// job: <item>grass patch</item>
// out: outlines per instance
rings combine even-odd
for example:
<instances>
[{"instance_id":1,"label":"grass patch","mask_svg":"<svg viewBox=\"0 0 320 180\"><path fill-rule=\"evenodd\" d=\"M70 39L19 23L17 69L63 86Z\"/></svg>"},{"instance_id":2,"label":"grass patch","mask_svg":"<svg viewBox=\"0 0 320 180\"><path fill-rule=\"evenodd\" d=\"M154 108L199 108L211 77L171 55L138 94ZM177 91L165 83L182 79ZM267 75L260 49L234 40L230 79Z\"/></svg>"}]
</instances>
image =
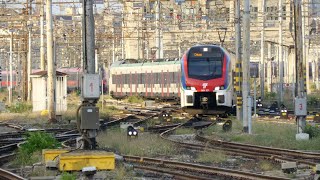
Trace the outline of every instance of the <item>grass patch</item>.
<instances>
[{"instance_id":1,"label":"grass patch","mask_svg":"<svg viewBox=\"0 0 320 180\"><path fill-rule=\"evenodd\" d=\"M61 180L76 180L76 176L73 172L72 174L67 172L63 172L61 175Z\"/></svg>"},{"instance_id":2,"label":"grass patch","mask_svg":"<svg viewBox=\"0 0 320 180\"><path fill-rule=\"evenodd\" d=\"M104 106L102 109L101 104L97 104L97 105L99 108L100 117L103 118L105 118L111 116L115 114L120 114L118 113L122 111L118 109L114 106Z\"/></svg>"},{"instance_id":3,"label":"grass patch","mask_svg":"<svg viewBox=\"0 0 320 180\"><path fill-rule=\"evenodd\" d=\"M298 141L295 139L296 131L296 125L288 124L273 123L261 122L252 122L252 130L253 134L251 135L242 132L242 123L234 119L233 124L232 131L228 132L223 132L222 127L220 126L212 126L204 130L204 134L213 136L215 138L221 138L225 140L238 142L243 143L254 144L263 146L283 148L289 149L306 150L320 150L320 137L317 136L308 141Z\"/></svg>"},{"instance_id":4,"label":"grass patch","mask_svg":"<svg viewBox=\"0 0 320 180\"><path fill-rule=\"evenodd\" d=\"M41 160L41 150L44 149L56 148L60 146L60 143L50 134L49 134L42 132L32 132L28 134L28 135L26 143L22 144L18 151L18 154L16 160L16 164L19 165L19 164L24 166L26 165L30 165ZM40 154L40 159L38 159L37 160L39 152Z\"/></svg>"},{"instance_id":5,"label":"grass patch","mask_svg":"<svg viewBox=\"0 0 320 180\"><path fill-rule=\"evenodd\" d=\"M178 135L188 134L192 134L196 132L195 131L193 128L179 128L175 130L175 134Z\"/></svg>"},{"instance_id":6,"label":"grass patch","mask_svg":"<svg viewBox=\"0 0 320 180\"><path fill-rule=\"evenodd\" d=\"M126 99L124 100L127 102L132 103L136 103L140 104L144 102L144 99L142 97L138 96L130 96Z\"/></svg>"},{"instance_id":7,"label":"grass patch","mask_svg":"<svg viewBox=\"0 0 320 180\"><path fill-rule=\"evenodd\" d=\"M18 113L31 112L32 110L32 105L30 103L22 102L18 102L14 104L7 107L7 110L11 113Z\"/></svg>"},{"instance_id":8,"label":"grass patch","mask_svg":"<svg viewBox=\"0 0 320 180\"><path fill-rule=\"evenodd\" d=\"M129 170L122 165L118 165L120 166L115 169L115 174L114 179L118 180L129 179L131 179L128 177L132 177L134 176L132 170Z\"/></svg>"},{"instance_id":9,"label":"grass patch","mask_svg":"<svg viewBox=\"0 0 320 180\"><path fill-rule=\"evenodd\" d=\"M264 160L258 162L260 163L258 164L259 168L263 171L268 171L277 170L278 168L277 166L268 161Z\"/></svg>"},{"instance_id":10,"label":"grass patch","mask_svg":"<svg viewBox=\"0 0 320 180\"><path fill-rule=\"evenodd\" d=\"M140 133L138 138L132 139L134 138L127 138L126 131L122 131L118 129L110 129L107 133L103 133L99 134L97 138L97 142L98 142L100 147L106 147L114 149L121 154L141 156L146 156L155 157L160 155L167 156L179 153L173 144L169 142L162 139L157 135L146 133Z\"/></svg>"},{"instance_id":11,"label":"grass patch","mask_svg":"<svg viewBox=\"0 0 320 180\"><path fill-rule=\"evenodd\" d=\"M196 159L197 162L206 163L219 163L223 162L227 160L227 155L220 151L219 151L213 150L215 151L204 151L200 153L199 154L197 158Z\"/></svg>"}]
</instances>

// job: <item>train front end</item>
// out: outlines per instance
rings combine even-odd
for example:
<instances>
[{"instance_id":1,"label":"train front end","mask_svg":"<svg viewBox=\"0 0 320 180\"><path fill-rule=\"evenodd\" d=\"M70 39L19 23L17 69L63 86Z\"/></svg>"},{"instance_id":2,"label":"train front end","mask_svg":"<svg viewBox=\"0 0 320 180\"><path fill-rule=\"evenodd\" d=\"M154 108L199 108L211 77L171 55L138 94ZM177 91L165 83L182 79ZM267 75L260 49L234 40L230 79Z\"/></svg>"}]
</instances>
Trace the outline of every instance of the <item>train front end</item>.
<instances>
[{"instance_id":1,"label":"train front end","mask_svg":"<svg viewBox=\"0 0 320 180\"><path fill-rule=\"evenodd\" d=\"M193 114L222 114L231 110L232 106L233 92L231 78L232 80L231 62L230 57L226 50L219 46L211 45L203 45L191 47L181 59L181 72L182 76L181 81L181 86L182 90L181 95L181 106L184 111Z\"/></svg>"}]
</instances>

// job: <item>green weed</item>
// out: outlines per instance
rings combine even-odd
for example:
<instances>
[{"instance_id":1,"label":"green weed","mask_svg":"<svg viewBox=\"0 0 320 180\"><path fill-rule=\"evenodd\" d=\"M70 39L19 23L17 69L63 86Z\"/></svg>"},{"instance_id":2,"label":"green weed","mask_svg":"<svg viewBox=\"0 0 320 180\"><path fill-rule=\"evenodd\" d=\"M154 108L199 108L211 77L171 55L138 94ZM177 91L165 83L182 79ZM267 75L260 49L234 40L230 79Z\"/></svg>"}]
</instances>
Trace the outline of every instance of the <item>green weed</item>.
<instances>
[{"instance_id":1,"label":"green weed","mask_svg":"<svg viewBox=\"0 0 320 180\"><path fill-rule=\"evenodd\" d=\"M313 138L308 141L298 141L295 139L296 131L296 125L290 124L285 124L265 122L252 122L252 130L253 134L242 133L242 129L243 129L241 121L233 120L233 126L232 131L228 132L223 132L222 127L217 125L208 128L203 131L205 135L213 136L214 138L218 138L229 141L233 141L243 143L254 144L264 146L283 148L291 149L304 150L320 150L320 136L316 133L319 131L311 130L313 134Z\"/></svg>"},{"instance_id":2,"label":"green weed","mask_svg":"<svg viewBox=\"0 0 320 180\"><path fill-rule=\"evenodd\" d=\"M16 103L10 106L7 107L9 108L7 108L10 113L16 113L31 112L32 110L32 105L28 103L23 102L19 102L17 103Z\"/></svg>"},{"instance_id":3,"label":"green weed","mask_svg":"<svg viewBox=\"0 0 320 180\"><path fill-rule=\"evenodd\" d=\"M217 150L213 151L204 151L199 154L196 160L196 161L204 163L219 163L223 162L227 160L227 155L220 151L216 151Z\"/></svg>"},{"instance_id":4,"label":"green weed","mask_svg":"<svg viewBox=\"0 0 320 180\"><path fill-rule=\"evenodd\" d=\"M118 129L110 129L107 133L103 133L99 134L97 138L97 142L99 143L100 147L106 147L114 149L121 154L141 156L149 156L153 157L161 155L167 156L178 153L178 152L174 145L169 142L164 140L158 136L153 134L145 133L139 133L138 138L133 138L127 137L126 131L122 131Z\"/></svg>"},{"instance_id":5,"label":"green weed","mask_svg":"<svg viewBox=\"0 0 320 180\"><path fill-rule=\"evenodd\" d=\"M35 156L43 149L47 149L56 148L60 146L60 143L50 134L49 134L42 132L31 132L33 133L29 133L27 139L26 143L22 144L18 151L18 154L16 159L16 163L22 165L28 165L34 163L34 161L38 162L37 161L38 156ZM41 157L41 152L40 154L40 159ZM34 155L34 157L31 156Z\"/></svg>"},{"instance_id":6,"label":"green weed","mask_svg":"<svg viewBox=\"0 0 320 180\"><path fill-rule=\"evenodd\" d=\"M144 99L138 96L130 96L124 101L126 101L130 103L139 103L140 104L144 102Z\"/></svg>"},{"instance_id":7,"label":"green weed","mask_svg":"<svg viewBox=\"0 0 320 180\"><path fill-rule=\"evenodd\" d=\"M178 135L188 134L192 134L196 132L195 131L193 128L179 128L175 130L175 134Z\"/></svg>"},{"instance_id":8,"label":"green weed","mask_svg":"<svg viewBox=\"0 0 320 180\"><path fill-rule=\"evenodd\" d=\"M76 180L76 176L77 175L73 174L67 172L63 172L61 175L61 180Z\"/></svg>"}]
</instances>

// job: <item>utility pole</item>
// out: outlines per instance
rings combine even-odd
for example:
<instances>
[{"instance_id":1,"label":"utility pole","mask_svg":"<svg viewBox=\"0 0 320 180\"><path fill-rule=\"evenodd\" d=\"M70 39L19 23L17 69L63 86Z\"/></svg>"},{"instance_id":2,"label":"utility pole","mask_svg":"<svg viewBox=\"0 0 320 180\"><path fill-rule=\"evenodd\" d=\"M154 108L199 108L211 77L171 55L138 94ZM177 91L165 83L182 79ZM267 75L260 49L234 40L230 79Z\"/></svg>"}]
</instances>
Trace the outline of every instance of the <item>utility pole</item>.
<instances>
[{"instance_id":1,"label":"utility pole","mask_svg":"<svg viewBox=\"0 0 320 180\"><path fill-rule=\"evenodd\" d=\"M249 96L250 90L250 71L249 73L250 67L249 69L250 61L250 0L244 0L244 4L243 25L244 32L243 43L243 82L242 86L243 94L243 132L247 133L251 133L250 125L251 113L250 94Z\"/></svg>"},{"instance_id":2,"label":"utility pole","mask_svg":"<svg viewBox=\"0 0 320 180\"><path fill-rule=\"evenodd\" d=\"M43 0L41 0L40 11L40 68L43 72L45 69L45 60L44 43L44 13Z\"/></svg>"},{"instance_id":3,"label":"utility pole","mask_svg":"<svg viewBox=\"0 0 320 180\"><path fill-rule=\"evenodd\" d=\"M156 44L157 50L156 59L158 59L162 58L161 51L162 51L161 46L161 36L160 19L160 9L161 7L160 0L157 0L156 15Z\"/></svg>"},{"instance_id":4,"label":"utility pole","mask_svg":"<svg viewBox=\"0 0 320 180\"><path fill-rule=\"evenodd\" d=\"M280 90L278 101L281 103L283 103L283 68L284 70L283 66L284 62L283 60L283 56L282 37L282 4L282 0L279 0L279 8L278 6L279 12L279 53L279 57L278 55L279 61L277 62L281 63L277 66L279 66L279 92Z\"/></svg>"},{"instance_id":5,"label":"utility pole","mask_svg":"<svg viewBox=\"0 0 320 180\"><path fill-rule=\"evenodd\" d=\"M294 27L295 33L294 31L295 40L296 72L296 90L295 94L299 95L297 96L295 100L295 114L297 117L297 135L303 133L306 123L306 108L307 110L306 104L307 106L306 99L306 92L304 84L305 83L305 79L304 77L305 73L304 69L305 69L303 57L303 46L302 41L303 43L302 34L302 19L301 4L301 0L294 0Z\"/></svg>"},{"instance_id":6,"label":"utility pole","mask_svg":"<svg viewBox=\"0 0 320 180\"><path fill-rule=\"evenodd\" d=\"M47 37L47 58L48 72L47 70L48 78L48 104L49 118L49 122L53 123L56 122L56 110L55 108L56 104L54 96L55 92L56 72L55 72L53 52L53 45L54 47L53 40L53 29L52 10L52 0L47 0L46 3L46 17Z\"/></svg>"},{"instance_id":7,"label":"utility pole","mask_svg":"<svg viewBox=\"0 0 320 180\"><path fill-rule=\"evenodd\" d=\"M237 120L242 121L243 119L243 111L242 107L243 103L242 98L242 90L241 85L242 87L242 60L241 51L242 53L241 46L241 31L240 8L240 0L236 0L235 3L235 12L236 10L235 17L235 25L236 37L235 41L236 45L236 62L235 77L236 75L235 84L235 89L237 96L237 105L236 110Z\"/></svg>"},{"instance_id":8,"label":"utility pole","mask_svg":"<svg viewBox=\"0 0 320 180\"><path fill-rule=\"evenodd\" d=\"M264 40L265 32L265 1L267 0L261 0L262 5L261 6L261 19L262 23L261 38L261 56L260 65L261 63L260 70L260 86L261 98L264 99L264 95L265 73L265 60L264 51L265 47L264 44L265 38Z\"/></svg>"},{"instance_id":9,"label":"utility pole","mask_svg":"<svg viewBox=\"0 0 320 180\"><path fill-rule=\"evenodd\" d=\"M112 61L114 64L115 60L115 36L114 27L112 27L112 35L113 39L112 48Z\"/></svg>"},{"instance_id":10,"label":"utility pole","mask_svg":"<svg viewBox=\"0 0 320 180\"><path fill-rule=\"evenodd\" d=\"M28 49L27 66L27 73L28 81L27 79L28 83L28 92L27 101L30 101L31 99L31 78L30 78L32 66L30 65L32 64L31 61L32 46L31 39L31 34L32 28L30 24L28 26Z\"/></svg>"},{"instance_id":11,"label":"utility pole","mask_svg":"<svg viewBox=\"0 0 320 180\"><path fill-rule=\"evenodd\" d=\"M122 26L121 33L121 50L122 60L126 58L125 57L124 51L125 53L124 49L125 45L124 47L125 40L124 42L124 12L125 12L127 11L123 11L122 14L122 23L121 21L122 25L121 28ZM126 9L126 7L123 8Z\"/></svg>"},{"instance_id":12,"label":"utility pole","mask_svg":"<svg viewBox=\"0 0 320 180\"><path fill-rule=\"evenodd\" d=\"M9 65L10 77L9 92L9 103L11 106L12 100L12 90L13 74L12 70L13 56L13 30L10 30L10 56Z\"/></svg>"}]
</instances>

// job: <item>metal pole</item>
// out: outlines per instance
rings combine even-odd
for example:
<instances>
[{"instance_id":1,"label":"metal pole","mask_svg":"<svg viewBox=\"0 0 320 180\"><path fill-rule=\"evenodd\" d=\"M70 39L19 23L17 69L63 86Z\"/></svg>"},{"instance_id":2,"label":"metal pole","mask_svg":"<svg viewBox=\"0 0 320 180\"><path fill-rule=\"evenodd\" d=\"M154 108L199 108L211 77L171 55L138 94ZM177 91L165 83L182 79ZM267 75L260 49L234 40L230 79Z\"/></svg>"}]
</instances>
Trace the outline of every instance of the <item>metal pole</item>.
<instances>
[{"instance_id":1,"label":"metal pole","mask_svg":"<svg viewBox=\"0 0 320 180\"><path fill-rule=\"evenodd\" d=\"M257 113L256 110L256 104L257 106L256 102L256 98L257 100L256 95L257 94L256 91L257 91L256 88L256 77L254 77L254 103L253 101L254 108L254 116L255 118Z\"/></svg>"},{"instance_id":2,"label":"metal pole","mask_svg":"<svg viewBox=\"0 0 320 180\"><path fill-rule=\"evenodd\" d=\"M261 40L261 54L260 65L261 63L260 70L260 88L261 98L264 99L264 93L265 75L265 62L264 49L265 45L264 47L265 26L265 0L260 1L262 2L261 11L262 23Z\"/></svg>"},{"instance_id":3,"label":"metal pole","mask_svg":"<svg viewBox=\"0 0 320 180\"><path fill-rule=\"evenodd\" d=\"M86 46L87 64L87 72L90 74L94 74L95 72L95 34L94 25L93 6L93 0L85 0L86 2L86 15L85 13L86 21L86 31L85 35L86 41Z\"/></svg>"},{"instance_id":4,"label":"metal pole","mask_svg":"<svg viewBox=\"0 0 320 180\"><path fill-rule=\"evenodd\" d=\"M241 31L240 22L241 24L240 15L240 0L236 0L236 5L235 12L236 10L235 17L235 25L236 37L235 41L236 47L236 73L235 71L236 79L236 84L235 89L237 96L237 105L236 110L237 120L242 121L243 119L243 106L242 90L241 86L242 82L242 68L241 45Z\"/></svg>"},{"instance_id":5,"label":"metal pole","mask_svg":"<svg viewBox=\"0 0 320 180\"><path fill-rule=\"evenodd\" d=\"M279 0L279 32L279 57L278 55L279 61L279 79L279 99L280 103L283 103L283 62L284 64L283 57L283 53L282 42L283 44L282 35L282 4L282 0Z\"/></svg>"},{"instance_id":6,"label":"metal pole","mask_svg":"<svg viewBox=\"0 0 320 180\"><path fill-rule=\"evenodd\" d=\"M294 0L294 18L295 24L294 22L295 28L295 34L294 32L295 38L295 45L296 65L296 84L297 82L296 90L295 94L297 94L299 99L300 98L305 98L306 96L305 87L304 85L305 81L304 74L305 76L303 57L303 46L302 41L303 43L302 34L302 23L301 4L301 0ZM306 124L306 120L304 116L298 116L297 119L298 126L297 127L297 133L303 133Z\"/></svg>"},{"instance_id":7,"label":"metal pole","mask_svg":"<svg viewBox=\"0 0 320 180\"><path fill-rule=\"evenodd\" d=\"M140 38L139 25L139 21L137 21L137 58L140 59Z\"/></svg>"},{"instance_id":8,"label":"metal pole","mask_svg":"<svg viewBox=\"0 0 320 180\"><path fill-rule=\"evenodd\" d=\"M10 35L10 55L9 64L10 78L9 89L8 87L9 93L9 104L13 103L12 102L12 88L13 74L12 70L13 54L13 33L11 30Z\"/></svg>"},{"instance_id":9,"label":"metal pole","mask_svg":"<svg viewBox=\"0 0 320 180\"><path fill-rule=\"evenodd\" d=\"M52 10L52 0L47 0L46 7L46 17L47 37L47 55L48 75L48 104L49 118L49 122L56 122L56 116L55 101L54 96L55 98L55 84L56 76L54 68L53 45L54 47L53 40L53 29Z\"/></svg>"},{"instance_id":10,"label":"metal pole","mask_svg":"<svg viewBox=\"0 0 320 180\"><path fill-rule=\"evenodd\" d=\"M272 92L272 61L271 57L272 59L271 54L271 43L268 43L267 46L268 50L267 59L268 59L267 66L267 76L268 92Z\"/></svg>"},{"instance_id":11,"label":"metal pole","mask_svg":"<svg viewBox=\"0 0 320 180\"><path fill-rule=\"evenodd\" d=\"M243 25L244 32L243 43L243 82L242 87L243 91L242 92L244 101L243 104L243 131L247 133L249 132L248 123L249 117L252 114L248 114L249 110L248 109L252 105L248 105L248 101L250 85L250 74L249 70L250 58L250 0L244 0L244 4Z\"/></svg>"},{"instance_id":12,"label":"metal pole","mask_svg":"<svg viewBox=\"0 0 320 180\"><path fill-rule=\"evenodd\" d=\"M160 29L160 0L157 0L156 15L156 37L157 35L156 40L156 44L157 50L156 59L160 59L161 57L161 39L160 32L161 34Z\"/></svg>"},{"instance_id":13,"label":"metal pole","mask_svg":"<svg viewBox=\"0 0 320 180\"><path fill-rule=\"evenodd\" d=\"M122 22L121 37L121 47L122 59L125 59L124 48L124 12L126 11L122 12Z\"/></svg>"},{"instance_id":14,"label":"metal pole","mask_svg":"<svg viewBox=\"0 0 320 180\"><path fill-rule=\"evenodd\" d=\"M32 63L31 62L32 45L31 40L31 27L29 28L28 37L28 50L27 65L27 75L28 81L27 79L28 83L28 92L27 101L30 101L31 99L31 77L30 79L31 71L32 67L31 66Z\"/></svg>"},{"instance_id":15,"label":"metal pole","mask_svg":"<svg viewBox=\"0 0 320 180\"><path fill-rule=\"evenodd\" d=\"M114 29L112 26L112 35L113 39L112 48L112 62L115 62L115 36Z\"/></svg>"},{"instance_id":16,"label":"metal pole","mask_svg":"<svg viewBox=\"0 0 320 180\"><path fill-rule=\"evenodd\" d=\"M43 0L41 0L40 11L40 68L42 71L45 70L45 56L44 47L45 49L44 44L44 13Z\"/></svg>"}]
</instances>

